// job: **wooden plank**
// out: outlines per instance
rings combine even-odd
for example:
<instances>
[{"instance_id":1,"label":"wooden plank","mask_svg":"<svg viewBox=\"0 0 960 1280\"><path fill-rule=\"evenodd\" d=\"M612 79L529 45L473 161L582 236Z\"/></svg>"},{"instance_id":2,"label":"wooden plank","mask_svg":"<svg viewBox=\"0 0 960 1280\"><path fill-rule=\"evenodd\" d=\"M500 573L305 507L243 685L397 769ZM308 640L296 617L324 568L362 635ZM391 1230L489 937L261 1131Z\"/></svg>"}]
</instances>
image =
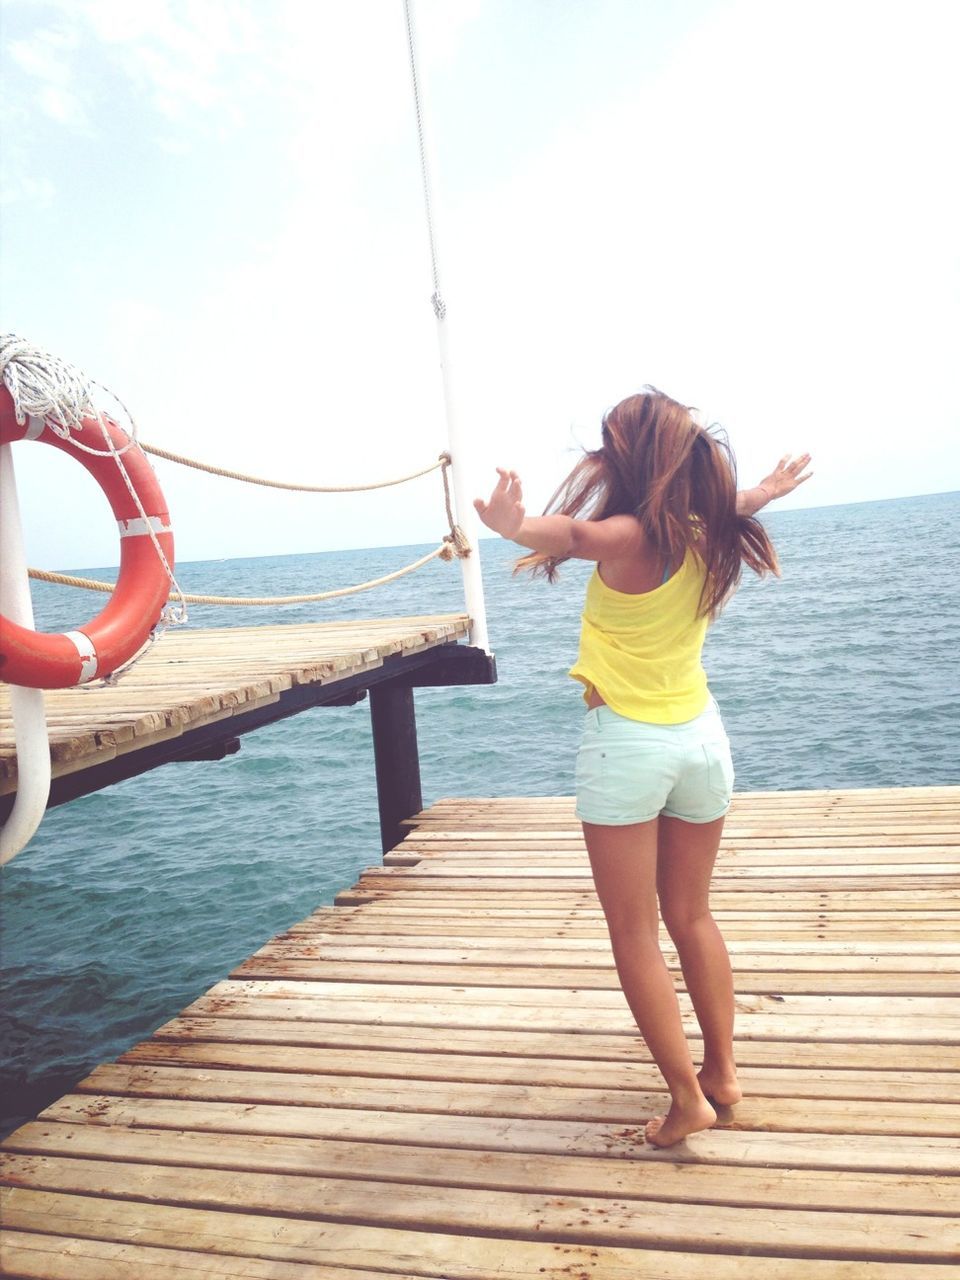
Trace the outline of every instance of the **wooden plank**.
<instances>
[{"instance_id":1,"label":"wooden plank","mask_svg":"<svg viewBox=\"0 0 960 1280\"><path fill-rule=\"evenodd\" d=\"M383 1051L450 1054L454 1059L467 1054L495 1059L485 1078L498 1078L505 1058L523 1057L536 1063L544 1059L563 1059L577 1064L580 1072L608 1063L649 1063L650 1055L639 1035L580 1030L575 1036L550 1027L529 1029L434 1026L424 1023L338 1021L334 1015L324 1021L241 1016L247 1005L232 1011L210 1002L203 1013L185 1013L159 1029L148 1044L161 1040L190 1038L193 1034L215 1040L234 1034L234 1028L242 1028L243 1038L252 1043L280 1042L351 1050L355 1062L373 1061ZM765 1040L743 1038L738 1032L735 1040L738 1062L743 1066L777 1067L785 1061L799 1068L834 1069L870 1073L902 1068L904 1057L903 1045L879 1041ZM911 1044L908 1059L913 1068L951 1078L955 1067L939 1044ZM691 1027L688 1036L695 1057L700 1051L698 1029Z\"/></svg>"},{"instance_id":2,"label":"wooden plank","mask_svg":"<svg viewBox=\"0 0 960 1280\"><path fill-rule=\"evenodd\" d=\"M49 1232L73 1238L189 1250L299 1262L306 1265L385 1269L390 1276L429 1277L434 1280L531 1280L703 1280L704 1254L598 1245L522 1240L462 1232L454 1234L329 1223L308 1218L284 1218L246 1212L200 1211L162 1204L76 1196L18 1188L4 1194L2 1205L8 1227L25 1232ZM903 1264L852 1259L756 1258L713 1252L708 1263L712 1280L903 1280ZM954 1267L915 1260L909 1265L911 1280L955 1280Z\"/></svg>"},{"instance_id":3,"label":"wooden plank","mask_svg":"<svg viewBox=\"0 0 960 1280\"><path fill-rule=\"evenodd\" d=\"M411 1110L430 1116L443 1109L457 1114L591 1120L613 1124L632 1125L638 1115L653 1115L665 1109L664 1091L602 1090L481 1084L475 1082L447 1081L442 1088L432 1081L331 1077L251 1070L236 1071L176 1066L104 1064L75 1086L78 1093L146 1098L175 1098L273 1107L288 1105L298 1108L342 1106L382 1111ZM806 1099L755 1097L741 1101L731 1122L740 1128L770 1132L873 1133L947 1137L960 1137L960 1104L942 1103L933 1109L926 1103L846 1099L821 1099L814 1110Z\"/></svg>"},{"instance_id":4,"label":"wooden plank","mask_svg":"<svg viewBox=\"0 0 960 1280\"><path fill-rule=\"evenodd\" d=\"M385 1280L388 1272L281 1261L178 1249L160 1248L95 1239L72 1239L35 1232L8 1231L0 1244L0 1267L3 1275L28 1280L129 1280L194 1280L198 1277L243 1277L247 1280Z\"/></svg>"},{"instance_id":5,"label":"wooden plank","mask_svg":"<svg viewBox=\"0 0 960 1280\"><path fill-rule=\"evenodd\" d=\"M922 882L908 889L890 888L883 876L871 878L869 894L855 891L847 883L827 890L808 884L794 890L780 882L754 884L742 887L720 884L711 892L711 903L720 909L761 910L770 918L770 893L776 891L778 909L782 911L813 910L834 915L852 911L866 919L878 911L894 913L905 905L911 915L916 910L946 914L955 922L960 914L960 900L953 891L945 893ZM424 906L435 907L449 916L477 908L488 918L531 911L534 919L541 915L575 912L585 918L603 919L597 898L589 886L550 891L514 885L512 898L490 898L480 889L486 886L474 886L472 896L466 892L451 898L432 885L426 890L407 889L405 884L402 896L391 892L392 884L378 894L378 908L386 913L413 914ZM376 912L367 911L364 916L374 916Z\"/></svg>"},{"instance_id":6,"label":"wooden plank","mask_svg":"<svg viewBox=\"0 0 960 1280\"><path fill-rule=\"evenodd\" d=\"M500 998L512 989L474 989L470 1000L457 999L458 991L447 992L448 999L435 999L436 988L427 995L422 990L404 1000L395 986L379 997L364 998L332 991L315 1000L294 988L301 984L290 984L290 998L264 991L235 995L222 994L222 985L189 1006L188 1012L202 1015L225 1014L238 1017L322 1021L391 1022L398 1025L453 1028L481 1027L491 1030L551 1030L576 1035L591 1031L630 1035L636 1030L626 1006L600 1009L568 1004L565 994L554 1003ZM812 1012L777 1012L778 1001L770 1000L767 1010L737 1013L737 1033L739 1040L834 1041L851 1044L883 1042L911 1047L926 1044L945 1046L960 1045L960 1019L942 1017L932 1021L924 1012L912 1017L888 1013L856 1013L828 1007ZM696 1031L692 1011L682 1008L681 1017L689 1035ZM898 998L880 999L883 1006ZM552 995L550 988L536 994Z\"/></svg>"},{"instance_id":7,"label":"wooden plank","mask_svg":"<svg viewBox=\"0 0 960 1280\"><path fill-rule=\"evenodd\" d=\"M717 871L753 869L783 874L782 867L853 866L872 869L874 874L885 874L885 869L892 864L921 864L935 861L960 870L960 844L953 846L883 849L857 849L824 851L822 842L817 850L791 850L786 859L779 850L761 849L757 851L722 848ZM438 852L421 849L403 842L383 858L386 866L425 864L425 868L442 867L474 874L490 867L524 867L529 854L510 848L487 848L480 854L474 849L455 849ZM590 867L585 851L558 852L538 850L537 867L560 868L581 873Z\"/></svg>"},{"instance_id":8,"label":"wooden plank","mask_svg":"<svg viewBox=\"0 0 960 1280\"><path fill-rule=\"evenodd\" d=\"M400 921L396 912L387 920L374 909L350 909L324 905L317 908L308 916L274 936L274 943L302 937L338 945L348 945L354 937L364 945L374 945L377 938L385 945L405 946L405 938L389 926L391 921ZM816 944L816 951L825 955L936 955L960 957L960 941L937 943L902 943L898 940L878 938L867 942L823 942ZM433 937L439 945L450 946L461 916L448 913L432 916ZM759 950L766 954L807 954L807 944L772 939L760 945ZM578 949L596 950L599 944L595 941L570 939L565 936L555 944L573 952ZM498 939L483 935L464 944L472 948L499 947ZM534 938L525 938L521 935L510 945L519 948L528 946L539 950L543 945ZM493 922L507 923L518 914L508 911L498 913L488 912L487 917ZM754 955L754 944L736 944L731 950L744 956ZM877 918L878 914L865 907L860 914L864 918ZM893 911L879 913L880 917L896 919L900 913ZM940 912L927 914L950 915L960 923L960 910L954 913ZM539 918L534 909L522 914L534 921ZM672 946L668 938L665 943L669 951ZM414 945L431 945L425 941Z\"/></svg>"},{"instance_id":9,"label":"wooden plank","mask_svg":"<svg viewBox=\"0 0 960 1280\"><path fill-rule=\"evenodd\" d=\"M423 1112L391 1110L380 1112L359 1107L313 1107L157 1098L72 1094L49 1106L36 1123L255 1135L316 1140L373 1141L387 1155L394 1144L472 1151L513 1151L536 1155L592 1156L627 1161L710 1164L936 1174L951 1178L960 1173L960 1150L954 1140L936 1136L860 1133L835 1135L813 1132L716 1129L697 1135L697 1144L685 1143L666 1151L647 1145L636 1122L628 1125L534 1117L464 1116L431 1112L428 1129ZM2 1144L5 1151L18 1139L14 1134Z\"/></svg>"},{"instance_id":10,"label":"wooden plank","mask_svg":"<svg viewBox=\"0 0 960 1280\"><path fill-rule=\"evenodd\" d=\"M564 938L549 949L538 939L519 933L508 942L486 935L457 939L457 919L447 921L448 933L441 932L443 921L438 921L435 934L408 936L386 932L381 926L368 932L350 928L328 929L322 917L314 917L279 934L255 955L286 955L338 960L355 957L361 960L385 959L450 960L456 955L466 961L525 963L531 955L543 964L584 966L612 964L612 953L607 939ZM957 972L960 968L960 943L907 943L895 941L797 943L770 940L749 944L731 943L728 948L734 970L745 971L776 966L782 971L811 970L882 972ZM668 941L662 948L668 967L678 968L677 952Z\"/></svg>"},{"instance_id":11,"label":"wooden plank","mask_svg":"<svg viewBox=\"0 0 960 1280\"><path fill-rule=\"evenodd\" d=\"M714 911L714 916L723 929L723 936L729 941L744 941L756 938L761 941L774 940L847 941L876 937L878 923L870 923L840 915L822 920L792 920L787 914L779 926L776 919L741 915L731 919L725 914ZM905 942L935 942L940 938L953 942L958 935L955 920L919 919L908 924L892 923L886 925L889 935ZM586 938L603 937L602 929L587 924L581 925L574 920L567 927L566 936ZM556 937L556 929L544 923L533 923L528 937ZM463 926L463 936L488 932L482 925L467 921ZM343 905L366 906L365 896L347 895ZM489 932L511 937L516 931L516 927L497 927L493 926ZM404 933L417 933L417 924L405 924ZM431 926L424 924L420 932L431 932ZM420 914L425 915L428 910L425 905Z\"/></svg>"},{"instance_id":12,"label":"wooden plank","mask_svg":"<svg viewBox=\"0 0 960 1280\"><path fill-rule=\"evenodd\" d=\"M527 920L534 927L547 924L561 930L565 924L583 928L600 927L604 917L595 899L573 904L566 900L554 905L536 905L536 901L521 906L504 899L477 907L458 897L456 913L442 900L431 905L418 898L415 905L393 897L357 909L322 907L320 911L334 911L328 918L315 913L293 928L311 929L321 919L325 928L373 932L422 920L428 928L450 927L459 920L515 927L518 921ZM903 919L896 894L888 902L878 890L865 899L863 895L848 895L836 891L829 895L792 894L778 893L776 917L787 923L794 916L800 919L820 918L882 924ZM728 895L720 892L716 904L710 896L714 914L731 920L770 919L770 899L761 893ZM951 900L939 895L912 894L908 901L909 916L960 924L960 909L951 909ZM891 941L885 934L875 941L881 948ZM943 945L958 945L956 937ZM903 931L895 931L898 943Z\"/></svg>"},{"instance_id":13,"label":"wooden plank","mask_svg":"<svg viewBox=\"0 0 960 1280\"><path fill-rule=\"evenodd\" d=\"M613 972L614 962L610 949L603 941L579 940L586 945L568 950L530 945L534 940L520 936L498 946L475 945L481 941L488 945L492 939L465 939L456 947L454 938L404 939L405 946L384 940L383 935L323 935L323 941L316 941L317 935L303 934L303 942L288 937L262 947L253 958L360 964L378 963L428 965L476 964L500 968L529 967L545 970L574 968L579 983L584 971ZM813 943L808 951L784 952L766 951L760 942L753 953L731 952L733 972L745 975L772 969L779 973L826 973L828 983L839 973L862 975L909 974L957 976L959 959L954 955L905 953L870 954L817 952ZM666 966L679 974L679 961L675 952L664 947Z\"/></svg>"},{"instance_id":14,"label":"wooden plank","mask_svg":"<svg viewBox=\"0 0 960 1280\"><path fill-rule=\"evenodd\" d=\"M348 983L421 983L428 986L454 983L467 976L471 985L566 989L575 984L580 989L620 991L620 985L612 959L603 967L547 967L545 963L485 965L455 956L449 964L434 960L417 964L412 958L365 962L351 958L341 962L328 958L299 958L295 949L287 947L284 954L258 954L241 963L230 975L231 979L324 980ZM826 991L834 994L929 996L933 995L956 996L960 982L955 971L940 974L924 971L909 973L840 973L823 964L808 973L781 971L735 972L736 991L741 994L814 994ZM678 979L678 989L685 989Z\"/></svg>"},{"instance_id":15,"label":"wooden plank","mask_svg":"<svg viewBox=\"0 0 960 1280\"><path fill-rule=\"evenodd\" d=\"M412 871L404 885L405 893L418 893L511 894L538 893L536 878L527 873L523 878L510 878L493 873L485 877L433 876L423 873L417 868ZM826 892L832 889L869 890L874 886L871 878L860 874L825 874L821 872L816 878L790 877L776 878L779 887L810 892ZM956 891L956 878L948 871L941 873L921 873L884 876L888 890L909 892L919 881L928 890L946 893ZM592 882L586 877L568 880L550 877L543 880L542 891L547 894L592 894ZM391 876L398 873L392 867L362 872L357 888L364 893L391 890ZM769 877L736 878L719 873L717 879L717 892L756 891L757 887L769 886Z\"/></svg>"},{"instance_id":16,"label":"wooden plank","mask_svg":"<svg viewBox=\"0 0 960 1280\"><path fill-rule=\"evenodd\" d=\"M814 950L820 946L868 946L879 931L886 930L895 948L924 947L950 956L959 930L957 914L913 910L910 927L900 926L895 912L834 912L818 914L808 910L784 912L780 928L761 910L714 909L714 916L722 926L727 943L745 947L752 939L762 953L777 943ZM569 913L536 914L532 908L529 929L523 928L520 912L498 916L489 912L487 924L465 912L462 926L425 904L419 912L391 911L387 920L373 916L361 924L323 926L324 930L347 938L382 937L384 927L395 926L396 946L413 945L419 939L459 939L470 945L486 940L511 947L521 941L551 940L561 936L564 941L597 945L608 937L605 925L596 919L579 918ZM662 943L667 945L667 935L661 934Z\"/></svg>"},{"instance_id":17,"label":"wooden plank","mask_svg":"<svg viewBox=\"0 0 960 1280\"><path fill-rule=\"evenodd\" d=\"M785 1002L774 996L745 994L737 999L737 1011L773 1013L780 1017L795 1014L806 1016L851 1018L879 1016L881 1009L886 1017L929 1019L948 1026L960 1017L960 994L952 997L869 997L821 995L798 995ZM208 992L210 998L253 999L266 996L268 1003L310 1001L313 1006L330 999L346 998L353 1002L365 1000L420 1003L425 997L420 985L412 983L342 983L318 980L295 981L244 979L216 984ZM544 991L523 986L507 987L493 991L464 982L459 985L437 983L429 993L431 1003L460 1006L467 1002L479 1006L519 1006L540 1009L562 1007L576 1013L619 1014L626 1006L621 991L579 991L572 986L560 992ZM681 1010L690 1010L681 995Z\"/></svg>"},{"instance_id":18,"label":"wooden plank","mask_svg":"<svg viewBox=\"0 0 960 1280\"><path fill-rule=\"evenodd\" d=\"M762 844L767 849L819 848L826 844L838 848L897 848L900 843L916 846L935 844L956 844L956 840L945 839L947 835L957 836L956 827L924 823L921 829L911 824L890 830L891 823L864 830L861 824L847 831L829 823L822 831L803 833L778 827L746 833L732 826L724 829L723 849L734 849ZM506 828L496 831L487 826L484 830L419 830L403 839L403 848L443 849L448 846L481 849L500 846L525 850L580 849L584 848L581 830L532 829L521 831Z\"/></svg>"},{"instance_id":19,"label":"wooden plank","mask_svg":"<svg viewBox=\"0 0 960 1280\"><path fill-rule=\"evenodd\" d=\"M543 1153L533 1162L525 1151L485 1150L480 1160L473 1151L440 1146L389 1145L342 1140L265 1137L257 1134L233 1134L34 1122L22 1128L10 1149L22 1154L72 1156L184 1167L381 1180L439 1186L475 1187L493 1190L547 1191L566 1195L617 1196L632 1199L738 1204L753 1207L824 1209L858 1208L939 1216L954 1214L960 1207L960 1178L921 1173L860 1171L840 1181L834 1169L796 1167L771 1169L769 1165L753 1164L731 1151L719 1177L717 1164L638 1159L633 1161L584 1155L575 1160ZM832 1152L834 1163L841 1158L835 1141Z\"/></svg>"},{"instance_id":20,"label":"wooden plank","mask_svg":"<svg viewBox=\"0 0 960 1280\"><path fill-rule=\"evenodd\" d=\"M275 1023L264 1029L245 1020L208 1019L202 1029L193 1024L181 1030L181 1039L154 1037L117 1058L123 1064L185 1065L329 1075L434 1081L489 1081L494 1073L500 1085L518 1085L583 1087L585 1072L584 1062L540 1057L532 1059L401 1051L360 1054L352 1050L316 1046L305 1032L301 1043L286 1030L290 1024ZM741 1083L750 1097L816 1097L952 1103L960 1096L960 1071L927 1071L799 1069L784 1066L760 1067L748 1065L741 1068ZM604 1063L592 1060L588 1075L593 1087L662 1091L663 1081L652 1062Z\"/></svg>"},{"instance_id":21,"label":"wooden plank","mask_svg":"<svg viewBox=\"0 0 960 1280\"><path fill-rule=\"evenodd\" d=\"M738 864L723 858L716 868L713 882L720 891L726 882L742 880L797 880L808 877L815 880L855 877L859 883L869 876L882 877L887 881L907 877L944 877L960 887L960 877L953 862L924 860L917 862L900 860L886 865L863 859L854 862L818 861L811 864L793 860L789 855L783 862ZM444 880L444 887L463 887L458 882L481 878L493 886L504 880L524 882L534 879L529 866L512 862L448 862L429 858L418 863L415 871L404 871L391 867L370 868L362 873L361 882L367 879L379 880L401 874L412 887L418 887L419 881ZM578 887L593 885L589 864L569 865L553 863L544 868L548 877L548 887Z\"/></svg>"},{"instance_id":22,"label":"wooden plank","mask_svg":"<svg viewBox=\"0 0 960 1280\"><path fill-rule=\"evenodd\" d=\"M674 1249L788 1252L794 1256L949 1262L960 1253L960 1220L916 1214L881 1214L823 1210L816 1212L711 1204L709 1215L697 1204L471 1189L330 1177L287 1175L280 1179L253 1172L233 1170L227 1180L213 1170L53 1157L5 1155L4 1176L17 1187L84 1195L98 1194L106 1176L122 1185L124 1197L151 1204L249 1212L347 1223L358 1219L382 1227L442 1231L472 1230L524 1239L547 1238L555 1242Z\"/></svg>"},{"instance_id":23,"label":"wooden plank","mask_svg":"<svg viewBox=\"0 0 960 1280\"><path fill-rule=\"evenodd\" d=\"M781 834L809 827L818 831L836 830L851 834L861 830L883 832L890 821L921 831L930 822L945 823L955 828L960 821L960 805L933 802L899 805L876 803L868 807L822 809L813 805L791 806L784 802L763 809L759 802L745 799L745 793L735 792L727 819L730 831L738 830L749 840L755 830L777 823ZM441 831L465 831L486 832L489 839L503 831L520 833L538 829L575 834L583 832L571 801L565 808L506 811L458 808L444 811L436 804L428 814L414 815L405 820L404 827L413 836ZM744 804L752 805L750 811L743 808Z\"/></svg>"}]
</instances>

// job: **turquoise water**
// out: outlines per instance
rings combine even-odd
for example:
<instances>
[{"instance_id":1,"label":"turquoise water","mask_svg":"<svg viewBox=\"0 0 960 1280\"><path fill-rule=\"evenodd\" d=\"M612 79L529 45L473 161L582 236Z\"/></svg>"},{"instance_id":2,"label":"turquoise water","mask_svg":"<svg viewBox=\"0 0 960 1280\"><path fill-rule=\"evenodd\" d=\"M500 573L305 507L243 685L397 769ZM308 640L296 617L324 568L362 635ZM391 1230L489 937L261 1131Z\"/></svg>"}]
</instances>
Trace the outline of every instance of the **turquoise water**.
<instances>
[{"instance_id":1,"label":"turquoise water","mask_svg":"<svg viewBox=\"0 0 960 1280\"><path fill-rule=\"evenodd\" d=\"M173 764L51 811L31 844L3 873L2 956L4 995L0 1081L5 1132L70 1087L83 1073L148 1035L278 931L306 915L381 859L368 710L361 705L311 711L248 735L239 754L222 762ZM956 656L960 617L960 493L771 514L767 521L784 565L782 581L748 579L709 634L705 662L732 741L739 789L960 784L960 688ZM496 686L418 691L416 700L425 804L447 795L570 794L582 704L577 687L565 674L575 654L580 603L589 565L566 565L557 587L510 578L511 546L492 540L481 545L490 628L501 680ZM225 594L283 594L325 589L377 576L416 558L419 547L184 564L178 573L184 590ZM459 568L434 561L423 572L366 595L274 611L194 609L193 625L210 626L461 611ZM39 627L58 630L77 625L77 594L42 584L35 596Z\"/></svg>"}]
</instances>

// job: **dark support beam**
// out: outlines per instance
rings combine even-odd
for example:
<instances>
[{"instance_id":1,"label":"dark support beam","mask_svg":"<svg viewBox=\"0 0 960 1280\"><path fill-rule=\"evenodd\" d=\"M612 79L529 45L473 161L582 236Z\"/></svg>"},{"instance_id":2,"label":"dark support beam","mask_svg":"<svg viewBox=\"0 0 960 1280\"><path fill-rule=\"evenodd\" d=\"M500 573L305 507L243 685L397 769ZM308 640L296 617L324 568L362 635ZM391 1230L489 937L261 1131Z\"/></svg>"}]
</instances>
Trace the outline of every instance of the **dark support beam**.
<instances>
[{"instance_id":1,"label":"dark support beam","mask_svg":"<svg viewBox=\"0 0 960 1280\"><path fill-rule=\"evenodd\" d=\"M211 744L203 748L196 748L189 752L176 756L177 761L218 761L240 752L241 744L238 737L224 739L216 743Z\"/></svg>"},{"instance_id":2,"label":"dark support beam","mask_svg":"<svg viewBox=\"0 0 960 1280\"><path fill-rule=\"evenodd\" d=\"M372 727L382 847L384 853L395 847L405 835L400 822L423 809L413 689L391 684L373 688L370 692Z\"/></svg>"},{"instance_id":3,"label":"dark support beam","mask_svg":"<svg viewBox=\"0 0 960 1280\"><path fill-rule=\"evenodd\" d=\"M441 687L459 685L481 685L497 683L496 657L476 648L457 645L448 645L428 651L431 659L419 667L415 666L408 660L391 675L391 683L404 684L410 687Z\"/></svg>"}]
</instances>

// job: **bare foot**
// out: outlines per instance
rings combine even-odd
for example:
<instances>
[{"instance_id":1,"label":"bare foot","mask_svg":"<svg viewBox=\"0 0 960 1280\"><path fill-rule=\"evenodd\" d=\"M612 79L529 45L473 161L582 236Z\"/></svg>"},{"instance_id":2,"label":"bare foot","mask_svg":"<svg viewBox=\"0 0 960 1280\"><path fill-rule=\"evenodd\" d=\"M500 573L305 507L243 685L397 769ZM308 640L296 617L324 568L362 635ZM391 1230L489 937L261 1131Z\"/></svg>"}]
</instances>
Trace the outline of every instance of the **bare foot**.
<instances>
[{"instance_id":1,"label":"bare foot","mask_svg":"<svg viewBox=\"0 0 960 1280\"><path fill-rule=\"evenodd\" d=\"M645 1126L645 1135L648 1142L657 1147L669 1147L679 1142L690 1134L712 1127L717 1121L717 1113L706 1099L681 1106L674 1102L667 1115L654 1118Z\"/></svg>"},{"instance_id":2,"label":"bare foot","mask_svg":"<svg viewBox=\"0 0 960 1280\"><path fill-rule=\"evenodd\" d=\"M698 1080L702 1091L706 1098L713 1103L723 1106L732 1106L742 1099L742 1091L735 1073L728 1075L722 1075L710 1073L704 1068L698 1074Z\"/></svg>"}]
</instances>

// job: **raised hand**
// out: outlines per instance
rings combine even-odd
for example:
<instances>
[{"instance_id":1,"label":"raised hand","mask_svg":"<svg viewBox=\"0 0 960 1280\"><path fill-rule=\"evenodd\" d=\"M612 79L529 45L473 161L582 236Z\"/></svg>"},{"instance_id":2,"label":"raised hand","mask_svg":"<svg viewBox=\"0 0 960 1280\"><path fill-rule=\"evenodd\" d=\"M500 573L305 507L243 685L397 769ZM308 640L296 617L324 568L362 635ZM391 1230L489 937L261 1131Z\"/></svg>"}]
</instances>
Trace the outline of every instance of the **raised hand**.
<instances>
[{"instance_id":1,"label":"raised hand","mask_svg":"<svg viewBox=\"0 0 960 1280\"><path fill-rule=\"evenodd\" d=\"M512 539L519 532L525 516L525 509L522 503L522 489L521 482L516 472L497 468L500 478L491 495L489 502L485 502L481 499L475 499L474 505L482 522L488 527L505 538Z\"/></svg>"},{"instance_id":2,"label":"raised hand","mask_svg":"<svg viewBox=\"0 0 960 1280\"><path fill-rule=\"evenodd\" d=\"M813 471L803 471L811 459L811 455L806 453L792 460L789 454L782 457L775 468L758 486L766 492L771 500L785 496L813 475Z\"/></svg>"}]
</instances>

